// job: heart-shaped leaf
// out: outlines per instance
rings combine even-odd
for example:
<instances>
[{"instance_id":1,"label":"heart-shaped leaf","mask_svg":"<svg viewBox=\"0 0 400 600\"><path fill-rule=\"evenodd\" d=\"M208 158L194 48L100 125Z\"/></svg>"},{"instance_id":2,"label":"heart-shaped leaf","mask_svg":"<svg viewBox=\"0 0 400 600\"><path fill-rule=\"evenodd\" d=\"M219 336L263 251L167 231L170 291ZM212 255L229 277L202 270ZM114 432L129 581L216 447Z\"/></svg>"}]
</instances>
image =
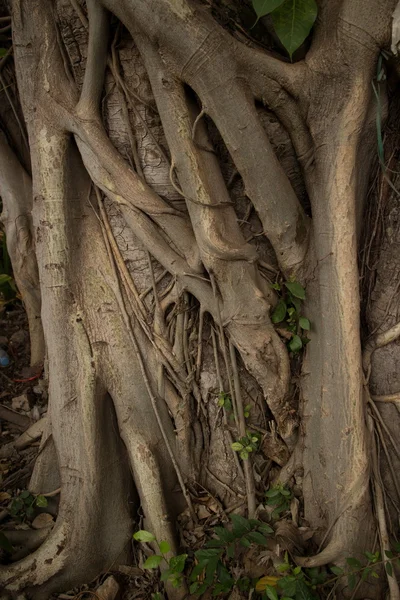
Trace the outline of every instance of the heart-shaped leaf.
<instances>
[{"instance_id":1,"label":"heart-shaped leaf","mask_svg":"<svg viewBox=\"0 0 400 600\"><path fill-rule=\"evenodd\" d=\"M272 13L272 19L275 30L281 42L291 57L295 51L300 47L309 34L317 16L317 5L315 0L285 0L285 2L276 8Z\"/></svg>"}]
</instances>

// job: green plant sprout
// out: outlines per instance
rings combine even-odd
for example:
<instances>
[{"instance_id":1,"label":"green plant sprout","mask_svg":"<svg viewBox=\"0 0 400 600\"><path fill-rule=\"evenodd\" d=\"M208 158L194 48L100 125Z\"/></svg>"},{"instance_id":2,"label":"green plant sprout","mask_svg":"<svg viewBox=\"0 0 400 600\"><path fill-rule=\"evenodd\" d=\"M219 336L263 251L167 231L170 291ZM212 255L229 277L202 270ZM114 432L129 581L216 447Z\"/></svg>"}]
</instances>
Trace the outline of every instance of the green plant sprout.
<instances>
[{"instance_id":1,"label":"green plant sprout","mask_svg":"<svg viewBox=\"0 0 400 600\"><path fill-rule=\"evenodd\" d=\"M249 454L256 451L258 449L260 441L260 434L247 431L245 436L234 442L231 446L234 451L239 453L241 459L246 461L249 457Z\"/></svg>"},{"instance_id":2,"label":"green plant sprout","mask_svg":"<svg viewBox=\"0 0 400 600\"><path fill-rule=\"evenodd\" d=\"M269 489L265 494L266 498L266 503L268 506L275 507L271 515L273 519L278 519L282 513L287 512L290 508L291 501L293 497L292 492L285 487L285 486L281 484L277 484Z\"/></svg>"},{"instance_id":3,"label":"green plant sprout","mask_svg":"<svg viewBox=\"0 0 400 600\"><path fill-rule=\"evenodd\" d=\"M285 322L286 328L291 335L287 345L289 350L294 353L297 353L310 341L305 332L311 330L311 324L308 318L301 315L301 302L305 300L305 290L297 281L285 282L282 286L276 283L271 286L280 293L280 298L272 314L271 319L274 324Z\"/></svg>"},{"instance_id":4,"label":"green plant sprout","mask_svg":"<svg viewBox=\"0 0 400 600\"><path fill-rule=\"evenodd\" d=\"M24 521L27 519L31 519L34 514L34 506L41 508L48 506L47 498L43 495L33 495L28 490L24 490L16 497L12 499L8 507L11 516L20 521Z\"/></svg>"},{"instance_id":5,"label":"green plant sprout","mask_svg":"<svg viewBox=\"0 0 400 600\"><path fill-rule=\"evenodd\" d=\"M364 558L369 562L364 565L355 557L346 558L347 570L335 565L310 568L303 568L290 563L287 551L282 562L276 569L277 575L267 575L257 580L252 579L244 575L237 577L240 553L252 546L267 547L273 529L267 524L255 519L248 519L232 513L230 526L214 527L212 539L208 540L202 549L196 551L189 560L187 554L178 555L168 559L167 555L172 551L168 542L158 542L153 534L144 530L137 531L133 536L136 541L156 543L160 553L148 557L143 565L144 569L157 569L164 562L167 567L161 574L161 581L169 581L176 587L187 584L191 594L200 595L208 592L214 597L219 597L231 592L235 587L241 591L254 594L254 598L265 600L316 600L326 596L325 591L331 588L341 578L346 577L350 591L355 589L358 581L366 581L368 577L379 578L377 570L383 564L389 577L393 572L393 563L400 568L400 543L395 543L392 551L385 551L385 559L381 558L380 552L365 552ZM162 594L158 592L152 594L152 600L161 600ZM291 492L280 487L280 497L289 498L281 491ZM269 491L277 490L276 486Z\"/></svg>"}]
</instances>

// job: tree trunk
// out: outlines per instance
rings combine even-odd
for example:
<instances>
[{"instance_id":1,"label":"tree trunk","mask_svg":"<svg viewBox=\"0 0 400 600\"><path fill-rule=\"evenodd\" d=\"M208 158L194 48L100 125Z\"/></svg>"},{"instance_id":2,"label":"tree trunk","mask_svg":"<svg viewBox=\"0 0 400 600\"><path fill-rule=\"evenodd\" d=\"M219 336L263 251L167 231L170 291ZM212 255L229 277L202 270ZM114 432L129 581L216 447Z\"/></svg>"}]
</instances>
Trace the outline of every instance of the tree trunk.
<instances>
[{"instance_id":1,"label":"tree trunk","mask_svg":"<svg viewBox=\"0 0 400 600\"><path fill-rule=\"evenodd\" d=\"M384 307L394 288L390 309L400 297L386 266L398 273L398 261L376 232L375 205L384 185L386 202L382 230L396 225L398 194L391 170L376 178L376 114L394 124L397 105L380 82L378 107L372 85L381 51L390 49L394 0L320 0L317 23L302 58L290 64L280 54L266 51L237 24L223 21L225 6L241 13L241 3L176 0L87 0L85 7L76 0L12 0L13 59L5 57L1 67L15 110L11 116L1 107L0 190L10 255L29 319L33 364L45 361L50 400L47 424L29 489L41 494L62 487L56 526L39 548L25 559L0 567L0 577L7 589L24 591L40 599L82 584L128 558L130 540L140 505L146 528L178 550L177 519L185 510L187 527L199 520L199 489L206 490L225 508L253 518L269 486L280 480L296 490L302 506L298 525L309 526L314 536L305 556L292 556L303 567L345 564L345 560L379 548L384 552L398 533L397 447L385 446L382 478L378 470L382 437L388 427L395 445L399 382L394 378L398 314ZM299 281L307 293L302 312L311 320L310 343L296 355L288 349L288 330L272 322L271 315L287 282ZM242 461L231 446L249 430L263 432L260 451ZM383 598L385 584L383 577L378 583L357 587L352 598ZM378 281L372 281L369 239L378 262ZM222 393L231 400L233 419L217 402ZM394 576L387 578L392 600L400 597ZM183 597L184 591L167 588L169 598ZM339 587L339 598L350 595L345 584ZM397 129L390 139L395 153Z\"/></svg>"}]
</instances>

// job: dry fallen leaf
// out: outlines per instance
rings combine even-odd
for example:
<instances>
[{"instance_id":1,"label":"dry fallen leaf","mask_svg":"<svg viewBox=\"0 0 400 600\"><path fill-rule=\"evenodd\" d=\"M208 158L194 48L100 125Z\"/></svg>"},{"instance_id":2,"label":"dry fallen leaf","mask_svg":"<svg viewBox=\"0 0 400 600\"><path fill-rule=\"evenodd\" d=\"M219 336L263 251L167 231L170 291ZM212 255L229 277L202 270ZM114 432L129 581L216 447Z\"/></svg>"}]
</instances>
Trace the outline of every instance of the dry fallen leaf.
<instances>
[{"instance_id":1,"label":"dry fallen leaf","mask_svg":"<svg viewBox=\"0 0 400 600\"><path fill-rule=\"evenodd\" d=\"M277 583L280 578L275 576L265 576L258 581L256 585L256 590L257 592L261 592L265 591L267 586L276 587Z\"/></svg>"}]
</instances>

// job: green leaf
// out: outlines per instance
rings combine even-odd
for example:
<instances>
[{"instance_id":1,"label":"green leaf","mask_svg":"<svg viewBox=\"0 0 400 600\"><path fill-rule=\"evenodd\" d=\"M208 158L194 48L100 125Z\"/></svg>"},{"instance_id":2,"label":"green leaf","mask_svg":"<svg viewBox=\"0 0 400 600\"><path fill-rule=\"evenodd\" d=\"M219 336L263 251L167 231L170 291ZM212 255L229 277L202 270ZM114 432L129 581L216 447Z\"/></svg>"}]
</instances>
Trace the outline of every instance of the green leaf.
<instances>
[{"instance_id":1,"label":"green leaf","mask_svg":"<svg viewBox=\"0 0 400 600\"><path fill-rule=\"evenodd\" d=\"M151 533L145 530L140 530L133 534L133 538L137 541L142 542L151 542L155 540L155 536Z\"/></svg>"},{"instance_id":2,"label":"green leaf","mask_svg":"<svg viewBox=\"0 0 400 600\"><path fill-rule=\"evenodd\" d=\"M235 544L230 544L227 549L226 553L228 558L232 559L234 558L235 550Z\"/></svg>"},{"instance_id":3,"label":"green leaf","mask_svg":"<svg viewBox=\"0 0 400 600\"><path fill-rule=\"evenodd\" d=\"M240 452L240 458L243 460L248 460L249 456L249 452L246 450L244 450Z\"/></svg>"},{"instance_id":4,"label":"green leaf","mask_svg":"<svg viewBox=\"0 0 400 600\"><path fill-rule=\"evenodd\" d=\"M252 0L253 7L257 15L258 19L270 13L282 4L285 0Z\"/></svg>"},{"instance_id":5,"label":"green leaf","mask_svg":"<svg viewBox=\"0 0 400 600\"><path fill-rule=\"evenodd\" d=\"M350 557L346 559L347 564L351 567L358 569L362 568L362 566L359 560L353 557Z\"/></svg>"},{"instance_id":6,"label":"green leaf","mask_svg":"<svg viewBox=\"0 0 400 600\"><path fill-rule=\"evenodd\" d=\"M205 548L221 548L225 546L226 544L227 543L222 540L218 539L214 539L207 541L205 545Z\"/></svg>"},{"instance_id":7,"label":"green leaf","mask_svg":"<svg viewBox=\"0 0 400 600\"><path fill-rule=\"evenodd\" d=\"M246 537L242 537L240 541L240 545L241 545L246 548L250 547L252 544L252 542Z\"/></svg>"},{"instance_id":8,"label":"green leaf","mask_svg":"<svg viewBox=\"0 0 400 600\"><path fill-rule=\"evenodd\" d=\"M161 553L163 554L167 554L170 550L171 549L169 543L166 541L161 541L159 544L159 548Z\"/></svg>"},{"instance_id":9,"label":"green leaf","mask_svg":"<svg viewBox=\"0 0 400 600\"><path fill-rule=\"evenodd\" d=\"M258 527L258 530L265 535L267 535L273 533L273 529L268 525L267 524L263 524Z\"/></svg>"},{"instance_id":10,"label":"green leaf","mask_svg":"<svg viewBox=\"0 0 400 600\"><path fill-rule=\"evenodd\" d=\"M376 556L372 553L368 551L367 552L366 550L365 555L368 559L370 561L374 561L375 557Z\"/></svg>"},{"instance_id":11,"label":"green leaf","mask_svg":"<svg viewBox=\"0 0 400 600\"><path fill-rule=\"evenodd\" d=\"M224 527L218 527L218 526L214 528L214 533L222 540L226 542L230 542L234 540L234 536L233 533L226 528Z\"/></svg>"},{"instance_id":12,"label":"green leaf","mask_svg":"<svg viewBox=\"0 0 400 600\"><path fill-rule=\"evenodd\" d=\"M268 498L275 498L281 495L281 490L278 488L272 488L266 492L265 495Z\"/></svg>"},{"instance_id":13,"label":"green leaf","mask_svg":"<svg viewBox=\"0 0 400 600\"><path fill-rule=\"evenodd\" d=\"M286 563L284 563L277 566L277 571L281 573L285 572L291 569L290 564Z\"/></svg>"},{"instance_id":14,"label":"green leaf","mask_svg":"<svg viewBox=\"0 0 400 600\"><path fill-rule=\"evenodd\" d=\"M285 301L282 299L280 299L275 308L272 314L271 321L275 324L279 323L283 321L286 315L287 307Z\"/></svg>"},{"instance_id":15,"label":"green leaf","mask_svg":"<svg viewBox=\"0 0 400 600\"><path fill-rule=\"evenodd\" d=\"M306 584L305 582L301 580L297 580L296 585L296 590L295 599L298 600L312 600L316 597L315 596L311 590Z\"/></svg>"},{"instance_id":16,"label":"green leaf","mask_svg":"<svg viewBox=\"0 0 400 600\"><path fill-rule=\"evenodd\" d=\"M377 578L379 578L379 574L376 572L374 571L371 573L372 577L379 579Z\"/></svg>"},{"instance_id":17,"label":"green leaf","mask_svg":"<svg viewBox=\"0 0 400 600\"><path fill-rule=\"evenodd\" d=\"M386 557L393 560L394 556L393 552L386 550L384 552ZM374 560L373 558L372 560Z\"/></svg>"},{"instance_id":18,"label":"green leaf","mask_svg":"<svg viewBox=\"0 0 400 600\"><path fill-rule=\"evenodd\" d=\"M371 573L372 568L367 568L362 572L361 579L363 581L365 581Z\"/></svg>"},{"instance_id":19,"label":"green leaf","mask_svg":"<svg viewBox=\"0 0 400 600\"><path fill-rule=\"evenodd\" d=\"M194 567L191 572L190 577L190 581L195 582L196 582L198 578L202 573L208 561L204 561L206 562L200 562L196 565Z\"/></svg>"},{"instance_id":20,"label":"green leaf","mask_svg":"<svg viewBox=\"0 0 400 600\"><path fill-rule=\"evenodd\" d=\"M169 564L170 570L174 572L175 573L182 573L184 569L186 560L188 556L187 554L181 554L183 555L178 555L170 559Z\"/></svg>"},{"instance_id":21,"label":"green leaf","mask_svg":"<svg viewBox=\"0 0 400 600\"><path fill-rule=\"evenodd\" d=\"M389 576L393 576L393 568L391 563L390 562L386 562L385 564L385 568L387 573Z\"/></svg>"},{"instance_id":22,"label":"green leaf","mask_svg":"<svg viewBox=\"0 0 400 600\"><path fill-rule=\"evenodd\" d=\"M163 558L162 556L158 555L153 555L149 557L148 557L145 562L143 566L144 569L157 569L160 564Z\"/></svg>"},{"instance_id":23,"label":"green leaf","mask_svg":"<svg viewBox=\"0 0 400 600\"><path fill-rule=\"evenodd\" d=\"M268 540L265 536L258 532L249 532L251 533L247 534L246 538L252 542L262 546L264 546L268 544Z\"/></svg>"},{"instance_id":24,"label":"green leaf","mask_svg":"<svg viewBox=\"0 0 400 600\"><path fill-rule=\"evenodd\" d=\"M24 499L24 500L29 498L31 495L29 491L27 490L25 490L20 493L20 498Z\"/></svg>"},{"instance_id":25,"label":"green leaf","mask_svg":"<svg viewBox=\"0 0 400 600\"><path fill-rule=\"evenodd\" d=\"M293 573L294 575L298 575L300 574L302 570L300 566L298 566L293 569Z\"/></svg>"},{"instance_id":26,"label":"green leaf","mask_svg":"<svg viewBox=\"0 0 400 600\"><path fill-rule=\"evenodd\" d=\"M294 352L299 352L302 347L303 346L301 338L297 335L293 335L293 336L288 345L291 351Z\"/></svg>"},{"instance_id":27,"label":"green leaf","mask_svg":"<svg viewBox=\"0 0 400 600\"><path fill-rule=\"evenodd\" d=\"M231 446L234 451L236 452L240 452L245 447L239 442L233 442Z\"/></svg>"},{"instance_id":28,"label":"green leaf","mask_svg":"<svg viewBox=\"0 0 400 600\"><path fill-rule=\"evenodd\" d=\"M350 574L348 577L348 586L351 592L355 587L356 585L356 578L355 574Z\"/></svg>"},{"instance_id":29,"label":"green leaf","mask_svg":"<svg viewBox=\"0 0 400 600\"><path fill-rule=\"evenodd\" d=\"M219 562L218 567L218 571L217 575L218 577L218 581L222 584L232 587L233 586L235 582L227 568Z\"/></svg>"},{"instance_id":30,"label":"green leaf","mask_svg":"<svg viewBox=\"0 0 400 600\"><path fill-rule=\"evenodd\" d=\"M9 276L5 274L0 274L0 285L5 285L3 284L8 283L12 281L12 278ZM29 492L28 493L29 495Z\"/></svg>"},{"instance_id":31,"label":"green leaf","mask_svg":"<svg viewBox=\"0 0 400 600\"><path fill-rule=\"evenodd\" d=\"M336 575L339 576L341 576L343 573L344 572L343 569L337 566L334 565L329 567L331 572Z\"/></svg>"},{"instance_id":32,"label":"green leaf","mask_svg":"<svg viewBox=\"0 0 400 600\"><path fill-rule=\"evenodd\" d=\"M315 0L286 0L282 5L272 12L272 20L276 33L291 58L293 54L301 45L308 36L317 16L317 5ZM289 288L288 288L297 298L304 299L304 295L300 296ZM301 288L300 284L296 285Z\"/></svg>"},{"instance_id":33,"label":"green leaf","mask_svg":"<svg viewBox=\"0 0 400 600\"><path fill-rule=\"evenodd\" d=\"M206 567L205 574L205 580L204 580L209 586L213 583L215 574L217 569L217 565L219 560L218 556L211 559L210 559Z\"/></svg>"},{"instance_id":34,"label":"green leaf","mask_svg":"<svg viewBox=\"0 0 400 600\"><path fill-rule=\"evenodd\" d=\"M209 559L215 556L220 556L222 550L218 549L213 549L209 548L211 549L202 549L195 552L195 554L196 558L200 561L202 561L206 559Z\"/></svg>"},{"instance_id":35,"label":"green leaf","mask_svg":"<svg viewBox=\"0 0 400 600\"><path fill-rule=\"evenodd\" d=\"M278 581L278 585L285 595L293 597L295 595L296 591L296 578L291 576L286 576Z\"/></svg>"},{"instance_id":36,"label":"green leaf","mask_svg":"<svg viewBox=\"0 0 400 600\"><path fill-rule=\"evenodd\" d=\"M300 299L301 300L305 300L305 291L301 284L295 281L293 282L285 282L285 284L286 288L290 291L293 296ZM286 0L285 5L288 4L292 4L297 2L299 5L309 1L310 0Z\"/></svg>"},{"instance_id":37,"label":"green leaf","mask_svg":"<svg viewBox=\"0 0 400 600\"><path fill-rule=\"evenodd\" d=\"M299 323L300 327L304 330L309 331L311 327L310 322L307 318L303 317L300 317L299 319Z\"/></svg>"},{"instance_id":38,"label":"green leaf","mask_svg":"<svg viewBox=\"0 0 400 600\"><path fill-rule=\"evenodd\" d=\"M240 515L236 514L229 515L233 525L233 532L236 537L240 537L252 530L252 526L249 521Z\"/></svg>"},{"instance_id":39,"label":"green leaf","mask_svg":"<svg viewBox=\"0 0 400 600\"><path fill-rule=\"evenodd\" d=\"M12 553L12 546L10 542L6 536L1 530L0 532L0 548L1 548L7 552L10 553Z\"/></svg>"},{"instance_id":40,"label":"green leaf","mask_svg":"<svg viewBox=\"0 0 400 600\"><path fill-rule=\"evenodd\" d=\"M42 495L38 495L36 498L35 502L37 507L46 507L48 506L48 502L46 497Z\"/></svg>"},{"instance_id":41,"label":"green leaf","mask_svg":"<svg viewBox=\"0 0 400 600\"><path fill-rule=\"evenodd\" d=\"M275 588L271 586L267 585L265 592L266 592L267 596L270 600L279 600L277 592Z\"/></svg>"},{"instance_id":42,"label":"green leaf","mask_svg":"<svg viewBox=\"0 0 400 600\"><path fill-rule=\"evenodd\" d=\"M277 283L273 283L272 285L271 283L271 287L276 290L279 291L281 290L281 286Z\"/></svg>"},{"instance_id":43,"label":"green leaf","mask_svg":"<svg viewBox=\"0 0 400 600\"><path fill-rule=\"evenodd\" d=\"M196 593L196 592L200 584L197 582L195 582L191 584L189 590L191 595L192 594Z\"/></svg>"}]
</instances>

